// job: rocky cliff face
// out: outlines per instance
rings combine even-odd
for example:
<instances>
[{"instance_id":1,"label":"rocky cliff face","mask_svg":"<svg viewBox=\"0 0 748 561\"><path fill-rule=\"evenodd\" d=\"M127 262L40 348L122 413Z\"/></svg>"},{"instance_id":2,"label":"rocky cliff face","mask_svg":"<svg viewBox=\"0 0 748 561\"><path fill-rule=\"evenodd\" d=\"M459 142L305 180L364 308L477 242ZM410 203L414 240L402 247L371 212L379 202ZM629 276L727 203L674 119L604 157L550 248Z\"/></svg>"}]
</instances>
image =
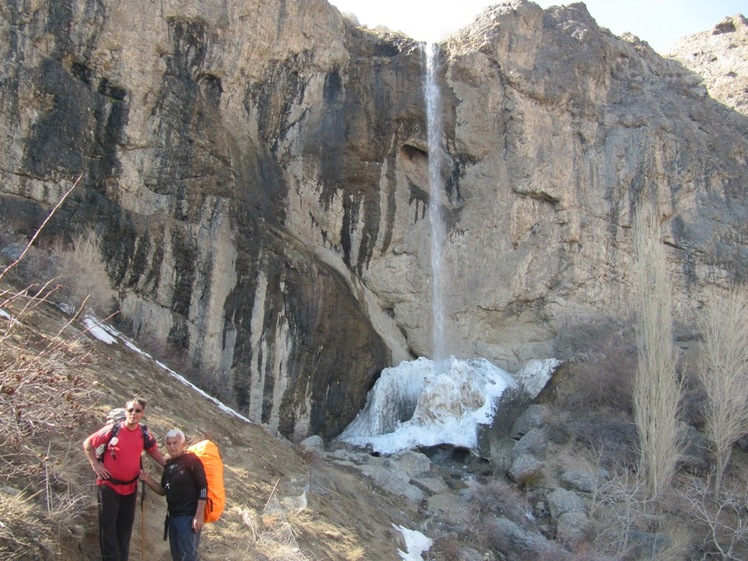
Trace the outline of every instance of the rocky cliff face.
<instances>
[{"instance_id":1,"label":"rocky cliff face","mask_svg":"<svg viewBox=\"0 0 748 561\"><path fill-rule=\"evenodd\" d=\"M55 236L88 224L100 232L111 277L120 294L123 316L138 336L167 345L231 387L240 410L294 438L313 433L334 437L355 415L382 367L431 352L431 289L428 160L421 46L401 35L356 28L323 0L166 0L156 3L144 0L10 0L1 12L0 126L7 149L0 152L0 211L6 226L29 231L76 176L84 179L49 231ZM697 74L637 41L618 38L599 28L581 4L546 10L519 0L494 7L440 46L439 77L443 102L447 235L444 257L449 352L464 357L481 356L512 370L531 358L564 357L565 330L601 315L624 318L630 307L631 220L639 205L654 204L662 220L676 286L679 319L689 321L706 285L745 280L747 118L708 97Z\"/></svg>"},{"instance_id":2,"label":"rocky cliff face","mask_svg":"<svg viewBox=\"0 0 748 561\"><path fill-rule=\"evenodd\" d=\"M673 58L703 77L707 89L710 96L744 115L748 115L748 20L742 15L728 16L710 30L684 37L675 44L668 56Z\"/></svg>"}]
</instances>

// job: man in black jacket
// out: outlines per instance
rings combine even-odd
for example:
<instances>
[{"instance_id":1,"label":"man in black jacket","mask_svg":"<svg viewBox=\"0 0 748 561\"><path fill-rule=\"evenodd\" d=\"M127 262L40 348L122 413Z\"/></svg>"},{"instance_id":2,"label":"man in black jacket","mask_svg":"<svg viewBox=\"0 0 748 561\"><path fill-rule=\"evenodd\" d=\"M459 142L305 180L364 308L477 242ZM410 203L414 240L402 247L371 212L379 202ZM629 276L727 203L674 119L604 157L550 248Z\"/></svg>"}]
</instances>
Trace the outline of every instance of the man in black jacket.
<instances>
[{"instance_id":1,"label":"man in black jacket","mask_svg":"<svg viewBox=\"0 0 748 561\"><path fill-rule=\"evenodd\" d=\"M158 494L166 496L168 509L167 516L171 556L173 561L198 561L197 551L204 520L204 512L207 499L207 481L203 464L196 455L185 450L185 435L181 430L173 429L166 434L166 448L170 456L165 465L160 484L148 473L142 472L140 479Z\"/></svg>"}]
</instances>

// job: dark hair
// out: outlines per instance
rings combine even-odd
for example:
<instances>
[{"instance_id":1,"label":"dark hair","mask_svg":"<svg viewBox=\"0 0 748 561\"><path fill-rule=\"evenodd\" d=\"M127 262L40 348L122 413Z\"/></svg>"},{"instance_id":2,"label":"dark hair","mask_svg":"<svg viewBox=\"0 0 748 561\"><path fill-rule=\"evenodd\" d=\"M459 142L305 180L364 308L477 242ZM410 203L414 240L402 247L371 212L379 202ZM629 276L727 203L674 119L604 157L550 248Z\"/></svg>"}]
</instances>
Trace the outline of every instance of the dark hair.
<instances>
[{"instance_id":1,"label":"dark hair","mask_svg":"<svg viewBox=\"0 0 748 561\"><path fill-rule=\"evenodd\" d=\"M146 400L143 398L139 396L136 396L132 397L126 401L125 405L127 405L127 403L136 402L144 409L146 408Z\"/></svg>"}]
</instances>

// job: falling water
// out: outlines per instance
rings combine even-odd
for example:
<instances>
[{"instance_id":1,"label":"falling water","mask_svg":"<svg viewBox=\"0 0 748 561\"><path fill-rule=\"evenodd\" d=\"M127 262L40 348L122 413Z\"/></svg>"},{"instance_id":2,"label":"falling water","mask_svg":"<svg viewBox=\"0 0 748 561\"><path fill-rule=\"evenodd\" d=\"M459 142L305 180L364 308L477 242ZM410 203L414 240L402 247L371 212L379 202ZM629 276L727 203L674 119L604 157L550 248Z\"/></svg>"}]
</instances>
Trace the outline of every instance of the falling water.
<instances>
[{"instance_id":1,"label":"falling water","mask_svg":"<svg viewBox=\"0 0 748 561\"><path fill-rule=\"evenodd\" d=\"M428 166L429 178L429 215L431 226L432 303L432 313L433 325L432 329L433 361L435 369L441 369L440 365L445 366L447 358L445 332L444 287L443 268L442 264L444 244L446 240L446 230L441 214L444 203L444 184L442 173L445 156L442 148L443 124L441 112L440 93L437 80L438 44L429 42L425 47L426 69L424 83L424 89L427 113Z\"/></svg>"},{"instance_id":2,"label":"falling water","mask_svg":"<svg viewBox=\"0 0 748 561\"><path fill-rule=\"evenodd\" d=\"M433 356L431 360L423 357L385 369L367 396L366 406L346 428L338 439L359 446L368 446L379 453L392 454L401 450L444 445L473 449L478 446L478 425L492 424L501 396L505 389L523 385L531 397L535 397L545 385L559 364L556 359L531 360L515 377L483 358L460 360L448 354L445 320L443 260L447 234L442 212L447 204L446 195L445 170L450 168L449 156L443 148L443 124L437 76L438 47L431 43L422 46L425 70L423 84L427 115L429 195L429 216L431 227L431 245L430 250L432 270Z\"/></svg>"}]
</instances>

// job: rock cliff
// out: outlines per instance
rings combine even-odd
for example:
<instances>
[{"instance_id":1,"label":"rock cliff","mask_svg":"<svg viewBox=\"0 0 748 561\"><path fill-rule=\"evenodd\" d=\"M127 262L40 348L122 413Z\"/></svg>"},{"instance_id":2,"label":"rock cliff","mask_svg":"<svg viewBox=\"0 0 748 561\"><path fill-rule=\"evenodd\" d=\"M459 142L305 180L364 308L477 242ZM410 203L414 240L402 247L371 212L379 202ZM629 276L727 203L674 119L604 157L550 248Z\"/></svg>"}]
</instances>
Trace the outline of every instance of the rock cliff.
<instances>
[{"instance_id":1,"label":"rock cliff","mask_svg":"<svg viewBox=\"0 0 748 561\"><path fill-rule=\"evenodd\" d=\"M97 0L9 0L1 11L0 127L6 148L0 155L0 210L6 228L30 232L76 176L83 180L52 223L48 235L59 237L87 225L100 233L111 279L119 293L123 320L138 337L171 348L232 389L238 409L296 439L313 433L334 437L355 416L380 370L401 360L430 355L432 330L428 158L422 46L402 35L359 28L323 0ZM630 306L631 221L640 204L657 206L675 282L678 319L688 324L707 284L725 285L746 279L748 118L707 96L701 77L675 60L664 59L636 38L618 38L597 26L582 4L544 9L524 0L513 0L485 11L475 22L440 45L438 76L442 89L445 202L441 213L447 226L443 267L449 352L464 357L481 356L513 371L530 358L565 357L564 332L597 316L626 319Z\"/></svg>"},{"instance_id":2,"label":"rock cliff","mask_svg":"<svg viewBox=\"0 0 748 561\"><path fill-rule=\"evenodd\" d=\"M710 96L744 115L748 115L748 21L742 14L726 18L713 27L713 29L682 38L675 44L668 55L703 77L707 89Z\"/></svg>"}]
</instances>

